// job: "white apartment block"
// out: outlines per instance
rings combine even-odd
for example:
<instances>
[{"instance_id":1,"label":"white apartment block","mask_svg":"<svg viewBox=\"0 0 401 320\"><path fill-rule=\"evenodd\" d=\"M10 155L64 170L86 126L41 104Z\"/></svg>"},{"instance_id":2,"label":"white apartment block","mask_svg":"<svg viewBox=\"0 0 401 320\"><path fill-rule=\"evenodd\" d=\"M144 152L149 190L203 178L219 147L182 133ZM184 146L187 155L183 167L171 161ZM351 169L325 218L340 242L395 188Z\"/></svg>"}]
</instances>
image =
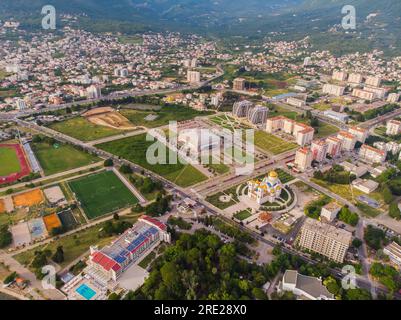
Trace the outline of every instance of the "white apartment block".
<instances>
[{"instance_id":1,"label":"white apartment block","mask_svg":"<svg viewBox=\"0 0 401 320\"><path fill-rule=\"evenodd\" d=\"M376 95L372 92L366 91L361 89L357 89L355 88L352 93L352 96L362 99L371 101L374 100L375 96Z\"/></svg>"},{"instance_id":2,"label":"white apartment block","mask_svg":"<svg viewBox=\"0 0 401 320\"><path fill-rule=\"evenodd\" d=\"M363 79L363 76L360 74L355 73L351 73L349 76L348 81L349 83L354 84L358 84L362 83Z\"/></svg>"},{"instance_id":3,"label":"white apartment block","mask_svg":"<svg viewBox=\"0 0 401 320\"><path fill-rule=\"evenodd\" d=\"M192 84L195 84L200 83L201 77L201 76L200 72L196 71L187 70L187 81Z\"/></svg>"},{"instance_id":4,"label":"white apartment block","mask_svg":"<svg viewBox=\"0 0 401 320\"><path fill-rule=\"evenodd\" d=\"M383 253L389 256L391 262L392 262L395 264L399 267L401 267L401 246L395 242L393 242L384 248Z\"/></svg>"},{"instance_id":5,"label":"white apartment block","mask_svg":"<svg viewBox=\"0 0 401 320\"><path fill-rule=\"evenodd\" d=\"M341 140L342 141L341 146L342 144L342 150L347 151L352 151L355 147L355 145L357 141L356 137L348 132L344 131L341 131L337 134L337 138Z\"/></svg>"},{"instance_id":6,"label":"white apartment block","mask_svg":"<svg viewBox=\"0 0 401 320\"><path fill-rule=\"evenodd\" d=\"M25 101L21 99L17 99L16 102L16 107L18 111L22 111L26 109L27 107L26 103Z\"/></svg>"},{"instance_id":7,"label":"white apartment block","mask_svg":"<svg viewBox=\"0 0 401 320\"><path fill-rule=\"evenodd\" d=\"M287 104L297 107L301 108L306 106L306 105L305 101L295 98L291 97L289 99L288 97L286 101L287 103Z\"/></svg>"},{"instance_id":8,"label":"white apartment block","mask_svg":"<svg viewBox=\"0 0 401 320\"><path fill-rule=\"evenodd\" d=\"M378 99L384 99L387 93L387 89L383 88L379 88L375 87L366 86L364 87L364 91L365 91L373 93L375 98Z\"/></svg>"},{"instance_id":9,"label":"white apartment block","mask_svg":"<svg viewBox=\"0 0 401 320\"><path fill-rule=\"evenodd\" d=\"M344 93L345 89L346 88L341 86L330 84L325 84L323 87L323 93L335 96L342 96Z\"/></svg>"},{"instance_id":10,"label":"white apartment block","mask_svg":"<svg viewBox=\"0 0 401 320\"><path fill-rule=\"evenodd\" d=\"M397 135L401 133L401 121L395 120L391 120L387 122L386 133L388 135Z\"/></svg>"},{"instance_id":11,"label":"white apartment block","mask_svg":"<svg viewBox=\"0 0 401 320\"><path fill-rule=\"evenodd\" d=\"M384 163L386 158L386 151L381 150L377 149L365 144L364 143L360 149L359 154L360 159L373 163Z\"/></svg>"},{"instance_id":12,"label":"white apartment block","mask_svg":"<svg viewBox=\"0 0 401 320\"><path fill-rule=\"evenodd\" d=\"M338 81L345 81L347 78L347 72L339 71L333 71L332 78L333 80Z\"/></svg>"},{"instance_id":13,"label":"white apartment block","mask_svg":"<svg viewBox=\"0 0 401 320\"><path fill-rule=\"evenodd\" d=\"M387 99L387 102L392 103L396 103L398 102L400 98L400 94L394 93L390 93Z\"/></svg>"},{"instance_id":14,"label":"white apartment block","mask_svg":"<svg viewBox=\"0 0 401 320\"><path fill-rule=\"evenodd\" d=\"M341 140L335 137L330 137L326 139L326 143L328 144L327 153L329 155L333 158L338 157L341 153L341 144L342 144Z\"/></svg>"},{"instance_id":15,"label":"white apartment block","mask_svg":"<svg viewBox=\"0 0 401 320\"><path fill-rule=\"evenodd\" d=\"M293 120L289 119L285 117L280 116L268 119L267 118L266 127L266 131L269 133L273 133L281 130L286 133L294 136L296 141L299 146L304 146L312 142L314 134L314 129L311 127L302 123L299 123Z\"/></svg>"},{"instance_id":16,"label":"white apartment block","mask_svg":"<svg viewBox=\"0 0 401 320\"><path fill-rule=\"evenodd\" d=\"M299 171L305 171L310 168L312 163L313 157L311 150L308 148L301 148L297 150L294 163L296 167Z\"/></svg>"},{"instance_id":17,"label":"white apartment block","mask_svg":"<svg viewBox=\"0 0 401 320\"><path fill-rule=\"evenodd\" d=\"M348 132L356 137L357 141L362 142L360 143L365 143L365 142L369 135L369 131L360 127L355 126L348 128Z\"/></svg>"},{"instance_id":18,"label":"white apartment block","mask_svg":"<svg viewBox=\"0 0 401 320\"><path fill-rule=\"evenodd\" d=\"M311 147L312 156L313 160L317 161L318 162L323 162L325 159L327 154L328 148L328 144L323 140L317 140L312 142Z\"/></svg>"},{"instance_id":19,"label":"white apartment block","mask_svg":"<svg viewBox=\"0 0 401 320\"><path fill-rule=\"evenodd\" d=\"M330 222L334 221L336 218L342 207L338 204L335 202L331 202L326 205L322 207L320 216L322 221L325 222L325 221Z\"/></svg>"},{"instance_id":20,"label":"white apartment block","mask_svg":"<svg viewBox=\"0 0 401 320\"><path fill-rule=\"evenodd\" d=\"M381 79L380 77L372 76L368 76L365 83L368 86L379 87L381 84Z\"/></svg>"},{"instance_id":21,"label":"white apartment block","mask_svg":"<svg viewBox=\"0 0 401 320\"><path fill-rule=\"evenodd\" d=\"M300 231L299 242L300 247L320 254L336 262L341 263L343 262L352 239L352 234L347 231L313 219L307 218L304 223Z\"/></svg>"}]
</instances>

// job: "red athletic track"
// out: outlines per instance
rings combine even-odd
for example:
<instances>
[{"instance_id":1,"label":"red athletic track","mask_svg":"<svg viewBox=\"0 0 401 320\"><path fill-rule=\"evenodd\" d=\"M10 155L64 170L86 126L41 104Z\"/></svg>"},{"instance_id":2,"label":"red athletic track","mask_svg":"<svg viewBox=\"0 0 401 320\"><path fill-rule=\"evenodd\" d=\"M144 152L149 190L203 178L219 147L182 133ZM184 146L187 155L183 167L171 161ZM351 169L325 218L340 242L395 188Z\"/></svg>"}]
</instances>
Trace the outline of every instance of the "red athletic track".
<instances>
[{"instance_id":1,"label":"red athletic track","mask_svg":"<svg viewBox=\"0 0 401 320\"><path fill-rule=\"evenodd\" d=\"M1 148L5 147L14 149L17 155L21 168L20 172L11 174L8 176L0 176L0 185L3 184L7 184L12 183L25 176L29 175L31 171L23 150L22 146L19 144L0 144L0 148Z\"/></svg>"}]
</instances>

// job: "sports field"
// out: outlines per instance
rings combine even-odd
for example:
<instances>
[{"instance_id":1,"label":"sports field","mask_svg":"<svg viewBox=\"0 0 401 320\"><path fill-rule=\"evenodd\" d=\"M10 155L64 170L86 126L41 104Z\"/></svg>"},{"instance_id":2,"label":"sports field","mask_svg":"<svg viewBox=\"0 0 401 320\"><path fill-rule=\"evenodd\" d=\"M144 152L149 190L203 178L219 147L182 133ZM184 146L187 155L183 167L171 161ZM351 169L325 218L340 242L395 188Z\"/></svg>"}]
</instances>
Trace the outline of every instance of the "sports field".
<instances>
[{"instance_id":1,"label":"sports field","mask_svg":"<svg viewBox=\"0 0 401 320\"><path fill-rule=\"evenodd\" d=\"M139 201L116 175L111 171L105 171L103 172L87 176L68 183L89 219L93 219L123 208L135 205Z\"/></svg>"},{"instance_id":2,"label":"sports field","mask_svg":"<svg viewBox=\"0 0 401 320\"><path fill-rule=\"evenodd\" d=\"M258 130L257 131L256 129L255 134L254 142L256 146L263 150L273 154L276 155L296 148L297 144L290 142L285 141L282 139L266 132Z\"/></svg>"},{"instance_id":3,"label":"sports field","mask_svg":"<svg viewBox=\"0 0 401 320\"><path fill-rule=\"evenodd\" d=\"M44 201L44 197L42 192L40 189L36 189L20 194L16 195L11 198L13 198L14 206L17 207L29 207L40 204Z\"/></svg>"},{"instance_id":4,"label":"sports field","mask_svg":"<svg viewBox=\"0 0 401 320\"><path fill-rule=\"evenodd\" d=\"M176 164L165 163L167 164L150 164L147 159L146 155L148 148L154 144L154 141L146 141L146 134L142 134L130 137L97 145L97 147L125 159L137 164L142 167L162 176L182 187L187 187L203 181L208 178L191 165L183 164L178 160ZM166 162L168 162L170 152L176 159L176 153L168 149L167 148Z\"/></svg>"},{"instance_id":5,"label":"sports field","mask_svg":"<svg viewBox=\"0 0 401 320\"><path fill-rule=\"evenodd\" d=\"M123 133L120 130L94 124L87 119L83 117L77 117L64 121L55 123L49 126L50 128L57 131L82 141L90 141L99 139Z\"/></svg>"},{"instance_id":6,"label":"sports field","mask_svg":"<svg viewBox=\"0 0 401 320\"><path fill-rule=\"evenodd\" d=\"M50 145L45 142L38 143L32 143L32 147L39 162L46 175L50 175L66 171L91 164L95 162L101 160L96 157L92 155L76 149L73 146L61 144L57 146Z\"/></svg>"},{"instance_id":7,"label":"sports field","mask_svg":"<svg viewBox=\"0 0 401 320\"><path fill-rule=\"evenodd\" d=\"M4 147L0 147L0 176L7 176L13 173L16 173L21 171L21 167L18 158L17 154L14 148Z\"/></svg>"}]
</instances>

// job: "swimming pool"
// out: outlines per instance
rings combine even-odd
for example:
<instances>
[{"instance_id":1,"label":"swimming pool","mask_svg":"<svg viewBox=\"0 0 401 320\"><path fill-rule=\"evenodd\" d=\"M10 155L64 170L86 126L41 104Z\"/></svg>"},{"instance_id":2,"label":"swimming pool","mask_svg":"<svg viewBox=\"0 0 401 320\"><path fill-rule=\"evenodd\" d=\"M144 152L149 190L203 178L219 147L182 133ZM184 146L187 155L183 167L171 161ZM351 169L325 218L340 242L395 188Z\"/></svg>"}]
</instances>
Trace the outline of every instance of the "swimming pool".
<instances>
[{"instance_id":1,"label":"swimming pool","mask_svg":"<svg viewBox=\"0 0 401 320\"><path fill-rule=\"evenodd\" d=\"M85 284L83 284L77 288L76 291L78 293L87 300L89 300L95 296L96 294L96 292L88 286Z\"/></svg>"}]
</instances>

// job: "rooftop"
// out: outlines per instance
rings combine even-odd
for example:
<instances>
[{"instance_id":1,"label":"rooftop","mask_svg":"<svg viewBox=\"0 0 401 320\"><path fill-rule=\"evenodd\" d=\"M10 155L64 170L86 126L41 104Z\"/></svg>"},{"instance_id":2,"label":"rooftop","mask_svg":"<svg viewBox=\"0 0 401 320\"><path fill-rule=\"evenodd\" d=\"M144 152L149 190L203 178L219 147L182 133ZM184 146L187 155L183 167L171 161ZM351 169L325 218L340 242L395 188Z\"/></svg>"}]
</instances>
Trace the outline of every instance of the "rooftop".
<instances>
[{"instance_id":1,"label":"rooftop","mask_svg":"<svg viewBox=\"0 0 401 320\"><path fill-rule=\"evenodd\" d=\"M347 245L349 245L351 241L352 237L351 233L347 231L316 220L315 219L307 218L304 223L302 227L302 229L307 229L311 231L325 235L325 236Z\"/></svg>"}]
</instances>

